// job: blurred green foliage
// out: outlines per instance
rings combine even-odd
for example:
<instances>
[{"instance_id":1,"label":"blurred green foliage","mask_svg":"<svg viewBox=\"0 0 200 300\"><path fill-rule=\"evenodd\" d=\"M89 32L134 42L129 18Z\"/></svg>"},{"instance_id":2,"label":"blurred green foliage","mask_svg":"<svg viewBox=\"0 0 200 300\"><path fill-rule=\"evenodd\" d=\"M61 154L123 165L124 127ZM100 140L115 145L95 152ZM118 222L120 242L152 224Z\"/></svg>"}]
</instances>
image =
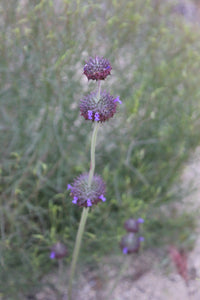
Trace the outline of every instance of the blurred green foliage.
<instances>
[{"instance_id":1,"label":"blurred green foliage","mask_svg":"<svg viewBox=\"0 0 200 300\"><path fill-rule=\"evenodd\" d=\"M90 56L101 55L109 59L113 67L112 76L106 79L103 86L123 101L118 113L113 119L101 127L98 138L96 171L102 175L107 184L107 202L94 208L89 216L80 259L83 263L99 262L104 254L119 253L118 244L120 237L124 234L123 223L126 218L133 216L145 218L144 233L147 248L173 242L187 243L194 228L194 222L191 216L176 216L172 219L163 216L160 207L170 201L180 198L180 194L172 188L178 181L181 170L191 152L199 144L200 93L199 89L200 75L200 32L196 25L185 21L182 16L175 15L165 1L141 0L106 0L102 1L42 0L33 1L1 0L0 7L0 92L1 99L0 114L1 145L0 152L0 189L1 193L0 212L0 292L8 299L16 299L34 288L41 276L52 269L54 263L49 260L49 247L58 240L62 240L72 252L81 210L71 204L71 200L66 190L67 185L80 173L89 169L89 156L91 132L91 124L79 116L79 99L95 87L95 82L87 82L82 73L84 62ZM66 264L72 259L68 256Z\"/></svg>"}]
</instances>

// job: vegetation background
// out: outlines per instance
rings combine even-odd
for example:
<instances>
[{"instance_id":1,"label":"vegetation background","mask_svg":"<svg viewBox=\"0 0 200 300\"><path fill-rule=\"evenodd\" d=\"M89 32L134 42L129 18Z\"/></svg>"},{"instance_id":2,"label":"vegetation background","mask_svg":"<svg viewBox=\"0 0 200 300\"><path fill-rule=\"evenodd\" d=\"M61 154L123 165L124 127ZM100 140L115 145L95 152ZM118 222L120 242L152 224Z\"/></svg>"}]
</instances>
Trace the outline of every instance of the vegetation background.
<instances>
[{"instance_id":1,"label":"vegetation background","mask_svg":"<svg viewBox=\"0 0 200 300\"><path fill-rule=\"evenodd\" d=\"M107 202L94 208L89 216L79 265L97 266L105 255L121 255L118 243L124 233L123 222L131 216L144 218L143 234L145 238L145 247L152 248L161 247L173 243L188 249L192 248L195 237L194 233L195 223L192 215L170 209L169 203L182 200L183 192L178 186L181 171L189 155L199 143L200 135L200 92L199 88L200 76L200 35L199 24L183 19L182 15L176 13L175 7L166 1L146 0L106 0L102 1L42 0L33 1L11 0L0 0L0 128L1 132L0 167L0 292L3 299L21 299L31 291L36 291L41 278L55 268L56 264L49 259L49 248L59 239L68 246L69 255L65 260L66 267L70 263L81 210L72 205L66 187L76 176L89 169L89 159L91 124L79 116L79 101L85 94L94 89L94 82L88 82L82 72L84 63L90 56L99 55L109 59L113 68L112 75L103 83L103 87L115 95L119 95L123 103L115 117L101 127L98 138L96 171L102 175L107 184Z\"/></svg>"}]
</instances>

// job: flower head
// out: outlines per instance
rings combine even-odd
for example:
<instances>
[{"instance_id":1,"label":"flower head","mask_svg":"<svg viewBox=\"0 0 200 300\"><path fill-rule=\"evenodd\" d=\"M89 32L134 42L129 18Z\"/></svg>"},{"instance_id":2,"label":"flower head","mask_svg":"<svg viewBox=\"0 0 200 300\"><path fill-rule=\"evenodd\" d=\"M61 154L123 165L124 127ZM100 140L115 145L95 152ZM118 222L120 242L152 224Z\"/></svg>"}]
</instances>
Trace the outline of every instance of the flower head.
<instances>
[{"instance_id":1,"label":"flower head","mask_svg":"<svg viewBox=\"0 0 200 300\"><path fill-rule=\"evenodd\" d=\"M136 219L138 220L132 218L128 219L124 224L124 228L128 231L126 232L132 232L137 233L139 230L139 224L144 222L145 221L141 218Z\"/></svg>"},{"instance_id":2,"label":"flower head","mask_svg":"<svg viewBox=\"0 0 200 300\"><path fill-rule=\"evenodd\" d=\"M84 73L87 77L89 81L90 79L94 80L104 80L109 74L110 76L110 70L111 72L112 68L108 60L103 58L103 57L96 56L95 58L90 58L86 63L84 67Z\"/></svg>"},{"instance_id":3,"label":"flower head","mask_svg":"<svg viewBox=\"0 0 200 300\"><path fill-rule=\"evenodd\" d=\"M66 256L68 251L67 252L67 247L63 244L60 242L58 242L52 246L50 254L50 258L53 259L60 259Z\"/></svg>"},{"instance_id":4,"label":"flower head","mask_svg":"<svg viewBox=\"0 0 200 300\"><path fill-rule=\"evenodd\" d=\"M117 96L116 98L105 91L104 91L100 93L100 97L98 101L97 100L97 93L93 92L85 96L80 102L80 108L81 114L86 120L90 120L98 122L104 122L112 117L116 113L117 103L121 103L121 102Z\"/></svg>"},{"instance_id":5,"label":"flower head","mask_svg":"<svg viewBox=\"0 0 200 300\"><path fill-rule=\"evenodd\" d=\"M95 204L96 204L101 201L104 202L106 201L105 194L105 184L101 177L98 175L94 175L94 176L90 187L88 184L88 173L84 173L74 180L74 181L71 185L71 194L70 194L73 198L73 199L72 203L76 204L81 207L90 207Z\"/></svg>"},{"instance_id":6,"label":"flower head","mask_svg":"<svg viewBox=\"0 0 200 300\"><path fill-rule=\"evenodd\" d=\"M140 245L140 237L131 232L126 235L122 237L120 244L120 246L124 254L137 253L139 251Z\"/></svg>"}]
</instances>

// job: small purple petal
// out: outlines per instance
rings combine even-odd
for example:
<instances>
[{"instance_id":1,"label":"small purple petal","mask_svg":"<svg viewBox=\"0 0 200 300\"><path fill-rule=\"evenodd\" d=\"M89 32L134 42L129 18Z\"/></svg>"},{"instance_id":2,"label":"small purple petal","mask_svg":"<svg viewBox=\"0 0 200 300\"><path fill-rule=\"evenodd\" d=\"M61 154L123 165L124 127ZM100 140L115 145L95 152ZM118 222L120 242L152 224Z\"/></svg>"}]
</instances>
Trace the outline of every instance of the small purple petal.
<instances>
[{"instance_id":1,"label":"small purple petal","mask_svg":"<svg viewBox=\"0 0 200 300\"><path fill-rule=\"evenodd\" d=\"M55 252L52 251L50 254L50 259L55 259Z\"/></svg>"},{"instance_id":2,"label":"small purple petal","mask_svg":"<svg viewBox=\"0 0 200 300\"><path fill-rule=\"evenodd\" d=\"M67 186L67 190L70 190L72 187L69 183Z\"/></svg>"},{"instance_id":3,"label":"small purple petal","mask_svg":"<svg viewBox=\"0 0 200 300\"><path fill-rule=\"evenodd\" d=\"M92 203L90 199L88 199L87 202L87 206L90 207L92 206Z\"/></svg>"},{"instance_id":4,"label":"small purple petal","mask_svg":"<svg viewBox=\"0 0 200 300\"><path fill-rule=\"evenodd\" d=\"M139 237L140 242L143 242L144 241L144 237Z\"/></svg>"},{"instance_id":5,"label":"small purple petal","mask_svg":"<svg viewBox=\"0 0 200 300\"><path fill-rule=\"evenodd\" d=\"M128 254L128 250L125 246L123 249L123 254Z\"/></svg>"},{"instance_id":6,"label":"small purple petal","mask_svg":"<svg viewBox=\"0 0 200 300\"><path fill-rule=\"evenodd\" d=\"M144 223L144 219L140 218L138 218L137 221L139 223Z\"/></svg>"},{"instance_id":7,"label":"small purple petal","mask_svg":"<svg viewBox=\"0 0 200 300\"><path fill-rule=\"evenodd\" d=\"M100 121L100 117L98 112L96 112L95 115L95 121Z\"/></svg>"},{"instance_id":8,"label":"small purple petal","mask_svg":"<svg viewBox=\"0 0 200 300\"><path fill-rule=\"evenodd\" d=\"M114 102L119 102L119 104L122 104L122 102L119 98L119 97L118 95L116 99L114 99Z\"/></svg>"},{"instance_id":9,"label":"small purple petal","mask_svg":"<svg viewBox=\"0 0 200 300\"><path fill-rule=\"evenodd\" d=\"M74 196L74 198L72 202L72 203L77 204L78 197Z\"/></svg>"},{"instance_id":10,"label":"small purple petal","mask_svg":"<svg viewBox=\"0 0 200 300\"><path fill-rule=\"evenodd\" d=\"M106 200L106 198L102 195L98 198L101 199L104 203Z\"/></svg>"},{"instance_id":11,"label":"small purple petal","mask_svg":"<svg viewBox=\"0 0 200 300\"><path fill-rule=\"evenodd\" d=\"M88 119L91 120L92 120L92 118L93 112L90 110L88 110Z\"/></svg>"}]
</instances>

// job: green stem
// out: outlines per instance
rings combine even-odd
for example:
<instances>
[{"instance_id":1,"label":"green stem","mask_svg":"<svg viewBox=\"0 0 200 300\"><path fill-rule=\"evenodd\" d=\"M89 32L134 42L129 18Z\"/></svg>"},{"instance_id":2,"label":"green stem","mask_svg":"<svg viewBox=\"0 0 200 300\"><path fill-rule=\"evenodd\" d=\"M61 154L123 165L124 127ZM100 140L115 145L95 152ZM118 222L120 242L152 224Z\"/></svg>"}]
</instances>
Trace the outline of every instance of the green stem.
<instances>
[{"instance_id":1,"label":"green stem","mask_svg":"<svg viewBox=\"0 0 200 300\"><path fill-rule=\"evenodd\" d=\"M61 281L62 284L63 280L63 259L58 259L58 274L59 278Z\"/></svg>"},{"instance_id":2,"label":"green stem","mask_svg":"<svg viewBox=\"0 0 200 300\"><path fill-rule=\"evenodd\" d=\"M97 83L98 84L97 97L96 101L98 102L100 98L101 86L101 80L98 80Z\"/></svg>"},{"instance_id":3,"label":"green stem","mask_svg":"<svg viewBox=\"0 0 200 300\"><path fill-rule=\"evenodd\" d=\"M68 296L69 300L71 300L72 290L72 284L75 272L77 260L79 255L80 248L83 234L85 227L86 222L89 210L89 207L85 208L84 208L82 212L81 219L79 225L78 232L76 238L75 246L72 259L70 275L69 283Z\"/></svg>"},{"instance_id":4,"label":"green stem","mask_svg":"<svg viewBox=\"0 0 200 300\"><path fill-rule=\"evenodd\" d=\"M95 164L95 150L96 146L97 134L99 126L99 123L95 123L92 136L91 147L91 157L90 168L88 182L89 188L91 185L94 174Z\"/></svg>"},{"instance_id":5,"label":"green stem","mask_svg":"<svg viewBox=\"0 0 200 300\"><path fill-rule=\"evenodd\" d=\"M95 164L95 152L96 144L97 134L99 126L99 123L95 123L92 136L91 145L91 159L89 175L88 182L89 188L91 185L94 174ZM101 86L101 80L98 80L97 82L98 86L97 95L96 101L98 102L100 98Z\"/></svg>"},{"instance_id":6,"label":"green stem","mask_svg":"<svg viewBox=\"0 0 200 300\"><path fill-rule=\"evenodd\" d=\"M72 285L76 267L77 262L80 250L82 239L89 210L89 207L85 208L83 208L83 209L76 238L74 251L73 252L71 267L69 282L68 295L68 300L71 300L72 294ZM95 123L92 135L91 146L91 158L89 174L88 179L88 184L90 188L92 181L94 175L95 165L95 150L96 146L97 134L99 126L99 123L95 122ZM98 84L98 89L97 96L98 102L100 97L100 92L101 84L99 79Z\"/></svg>"}]
</instances>

